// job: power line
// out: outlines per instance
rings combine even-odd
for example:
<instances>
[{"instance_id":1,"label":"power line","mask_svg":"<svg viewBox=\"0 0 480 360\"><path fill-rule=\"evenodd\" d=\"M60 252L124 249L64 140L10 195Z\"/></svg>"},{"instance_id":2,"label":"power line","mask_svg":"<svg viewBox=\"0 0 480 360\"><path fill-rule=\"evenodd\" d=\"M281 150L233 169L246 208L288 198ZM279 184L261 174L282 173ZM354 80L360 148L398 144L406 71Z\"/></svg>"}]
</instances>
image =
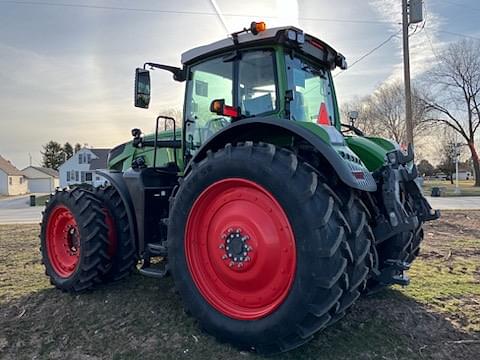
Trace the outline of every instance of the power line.
<instances>
[{"instance_id":1,"label":"power line","mask_svg":"<svg viewBox=\"0 0 480 360\"><path fill-rule=\"evenodd\" d=\"M447 31L441 30L437 30L437 32L448 34L452 35L466 38L470 39L479 40L480 42L480 38L472 36L459 33Z\"/></svg>"},{"instance_id":2,"label":"power line","mask_svg":"<svg viewBox=\"0 0 480 360\"><path fill-rule=\"evenodd\" d=\"M366 53L356 60L350 65L349 65L347 70L350 69L357 64L378 50L384 46L388 43L394 38L398 36L398 34L403 30L401 30L393 34L386 39L378 45ZM336 77L346 72L344 71L335 75L334 77Z\"/></svg>"},{"instance_id":3,"label":"power line","mask_svg":"<svg viewBox=\"0 0 480 360\"><path fill-rule=\"evenodd\" d=\"M211 12L192 11L182 10L168 10L144 8L107 6L101 5L66 3L60 3L43 1L39 2L11 0L1 0L0 4L25 5L57 7L85 8L86 9L111 10L136 12L151 13L160 13L184 15L192 15L217 16L217 13ZM367 20L343 19L327 18L299 17L299 20L308 21L343 23L366 24L396 24L395 22L376 20ZM246 14L225 13L221 14L226 17L238 17L259 18L274 19L278 17L265 15L260 17L258 14Z\"/></svg>"},{"instance_id":4,"label":"power line","mask_svg":"<svg viewBox=\"0 0 480 360\"><path fill-rule=\"evenodd\" d=\"M476 11L480 11L480 8L473 7L467 4L460 3L448 0L443 0L444 2L455 6L464 8L469 9Z\"/></svg>"}]
</instances>

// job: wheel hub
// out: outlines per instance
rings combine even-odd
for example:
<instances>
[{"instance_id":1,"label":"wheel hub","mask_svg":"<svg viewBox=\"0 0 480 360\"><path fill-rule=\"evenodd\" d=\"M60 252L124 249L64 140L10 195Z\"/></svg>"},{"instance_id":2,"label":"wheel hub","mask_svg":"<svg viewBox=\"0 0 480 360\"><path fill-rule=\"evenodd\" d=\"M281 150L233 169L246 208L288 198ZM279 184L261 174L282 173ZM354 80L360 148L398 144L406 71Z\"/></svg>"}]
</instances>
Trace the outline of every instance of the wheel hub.
<instances>
[{"instance_id":1,"label":"wheel hub","mask_svg":"<svg viewBox=\"0 0 480 360\"><path fill-rule=\"evenodd\" d=\"M64 244L65 249L66 249L70 256L76 256L77 253L79 249L80 243L79 235L77 230L76 229L73 225L68 225L66 231L65 229L66 234Z\"/></svg>"},{"instance_id":2,"label":"wheel hub","mask_svg":"<svg viewBox=\"0 0 480 360\"><path fill-rule=\"evenodd\" d=\"M224 250L224 254L222 254L221 258L226 266L235 271L239 271L246 270L252 262L253 248L249 241L251 237L239 227L236 228L230 228L221 234L221 241L219 248Z\"/></svg>"}]
</instances>

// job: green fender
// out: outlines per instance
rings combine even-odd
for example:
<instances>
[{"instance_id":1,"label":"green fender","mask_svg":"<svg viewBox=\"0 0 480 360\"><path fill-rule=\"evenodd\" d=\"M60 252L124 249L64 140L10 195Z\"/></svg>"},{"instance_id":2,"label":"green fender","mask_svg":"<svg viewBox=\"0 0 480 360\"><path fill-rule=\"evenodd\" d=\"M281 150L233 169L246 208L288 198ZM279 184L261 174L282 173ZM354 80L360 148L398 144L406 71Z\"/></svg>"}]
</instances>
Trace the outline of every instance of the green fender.
<instances>
[{"instance_id":1,"label":"green fender","mask_svg":"<svg viewBox=\"0 0 480 360\"><path fill-rule=\"evenodd\" d=\"M324 127L314 124L282 119L273 117L254 118L239 120L218 132L205 143L201 147L187 165L185 169L185 175L189 172L193 163L197 163L206 157L208 150L217 150L223 147L228 143L233 143L245 141L260 141L272 143L279 146L291 144L292 138L301 139L309 143L326 161L326 172L331 171L335 172L341 181L351 188L371 192L376 191L376 183L369 171L360 160L347 146L342 135L333 127Z\"/></svg>"}]
</instances>

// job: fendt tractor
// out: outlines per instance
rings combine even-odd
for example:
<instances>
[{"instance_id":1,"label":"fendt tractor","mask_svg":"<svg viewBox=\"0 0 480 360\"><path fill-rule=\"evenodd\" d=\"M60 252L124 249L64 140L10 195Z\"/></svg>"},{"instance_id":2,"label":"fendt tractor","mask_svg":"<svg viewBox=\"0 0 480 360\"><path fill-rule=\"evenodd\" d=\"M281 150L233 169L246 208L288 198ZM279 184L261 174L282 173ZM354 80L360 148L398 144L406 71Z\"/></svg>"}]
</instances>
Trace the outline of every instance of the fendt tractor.
<instances>
[{"instance_id":1,"label":"fendt tractor","mask_svg":"<svg viewBox=\"0 0 480 360\"><path fill-rule=\"evenodd\" d=\"M406 285L410 282L405 272L418 254L423 237L422 223L440 217L428 204L416 182L417 175L412 146L402 150L398 144L387 139L367 136L351 122L341 123L331 72L337 67L347 69L346 58L325 43L295 27L267 28L263 22L253 22L250 26L220 41L184 52L181 68L148 62L136 70L134 101L136 107L148 108L150 101L150 70L157 69L173 73L173 80L186 83L182 127L172 117L158 116L154 134L145 135L137 128L132 130L133 139L112 149L109 154L108 169L102 172L107 184L98 188L79 187L55 191L46 205L41 228L41 250L46 273L57 288L74 293L92 289L100 284L123 278L134 271L157 279L171 274L188 314L194 317L204 331L239 348L270 354L291 350L310 340L315 333L341 319L360 295L394 284Z\"/></svg>"}]
</instances>

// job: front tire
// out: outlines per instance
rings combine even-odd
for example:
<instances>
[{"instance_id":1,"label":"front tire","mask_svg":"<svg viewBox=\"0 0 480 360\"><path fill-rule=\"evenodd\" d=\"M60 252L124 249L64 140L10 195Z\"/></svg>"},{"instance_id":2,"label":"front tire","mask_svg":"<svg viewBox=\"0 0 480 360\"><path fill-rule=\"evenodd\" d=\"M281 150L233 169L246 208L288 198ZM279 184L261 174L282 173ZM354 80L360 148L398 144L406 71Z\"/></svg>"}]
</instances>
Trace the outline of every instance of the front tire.
<instances>
[{"instance_id":1,"label":"front tire","mask_svg":"<svg viewBox=\"0 0 480 360\"><path fill-rule=\"evenodd\" d=\"M103 281L107 282L119 280L129 275L136 268L137 260L134 241L131 236L130 226L125 205L122 200L119 193L113 186L109 186L96 188L93 190L96 197L100 200L105 216L105 224L107 228L108 240L108 244L107 253L110 258L110 263L107 272L102 277Z\"/></svg>"},{"instance_id":2,"label":"front tire","mask_svg":"<svg viewBox=\"0 0 480 360\"><path fill-rule=\"evenodd\" d=\"M247 143L235 146L229 145L215 153L211 152L187 174L176 195L171 212L168 232L169 264L174 279L188 312L192 314L206 331L241 348L255 349L263 353L276 353L290 350L310 340L315 333L326 326L337 313L345 286L348 281L347 269L348 261L343 249L347 248L347 226L342 218L338 199L330 193L317 173L288 150L276 148L272 145Z\"/></svg>"},{"instance_id":3,"label":"front tire","mask_svg":"<svg viewBox=\"0 0 480 360\"><path fill-rule=\"evenodd\" d=\"M46 270L46 275L50 277L51 284L62 290L72 292L80 292L91 288L100 281L108 266L109 260L107 253L107 230L104 224L104 215L99 202L90 192L79 189L68 191L57 191L47 203L43 216L40 235L42 260Z\"/></svg>"}]
</instances>

